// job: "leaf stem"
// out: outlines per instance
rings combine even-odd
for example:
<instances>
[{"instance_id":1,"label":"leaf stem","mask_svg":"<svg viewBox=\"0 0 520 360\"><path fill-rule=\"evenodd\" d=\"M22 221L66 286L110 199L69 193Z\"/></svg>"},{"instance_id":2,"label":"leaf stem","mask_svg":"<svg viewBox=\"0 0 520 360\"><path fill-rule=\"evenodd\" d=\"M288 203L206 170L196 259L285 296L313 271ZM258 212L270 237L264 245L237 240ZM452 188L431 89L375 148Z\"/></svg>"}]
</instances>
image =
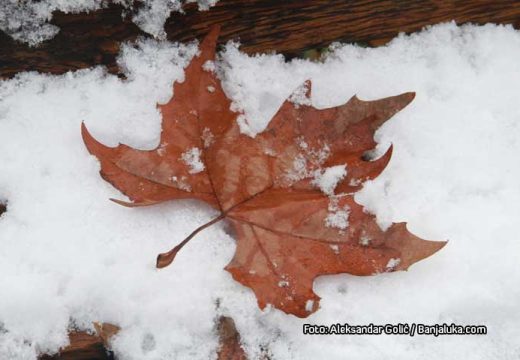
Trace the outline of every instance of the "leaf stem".
<instances>
[{"instance_id":1,"label":"leaf stem","mask_svg":"<svg viewBox=\"0 0 520 360\"><path fill-rule=\"evenodd\" d=\"M180 243L168 252L159 254L157 258L156 265L157 268L163 268L171 264L174 260L177 254L184 246L187 243L197 234L201 231L225 218L231 211L243 204L264 193L272 188L273 184L265 188L261 191L251 196L232 206L226 210L221 212L219 216L207 223L201 226L196 229L186 238ZM222 208L219 201L219 206L222 210Z\"/></svg>"},{"instance_id":2,"label":"leaf stem","mask_svg":"<svg viewBox=\"0 0 520 360\"><path fill-rule=\"evenodd\" d=\"M187 237L180 243L168 252L159 254L157 258L156 267L159 268L163 268L171 264L175 258L178 252L196 235L201 231L210 226L220 221L225 218L227 214L224 212L220 214L220 215L209 222L201 226L196 229Z\"/></svg>"}]
</instances>

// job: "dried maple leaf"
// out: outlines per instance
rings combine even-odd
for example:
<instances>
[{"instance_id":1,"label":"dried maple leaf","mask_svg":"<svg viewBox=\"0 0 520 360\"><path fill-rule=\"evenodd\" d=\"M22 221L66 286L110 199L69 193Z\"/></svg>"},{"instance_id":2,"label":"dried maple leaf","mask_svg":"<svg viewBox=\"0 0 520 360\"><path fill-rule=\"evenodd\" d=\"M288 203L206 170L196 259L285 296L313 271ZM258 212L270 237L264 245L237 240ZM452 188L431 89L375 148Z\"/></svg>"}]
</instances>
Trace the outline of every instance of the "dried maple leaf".
<instances>
[{"instance_id":1,"label":"dried maple leaf","mask_svg":"<svg viewBox=\"0 0 520 360\"><path fill-rule=\"evenodd\" d=\"M407 93L375 101L361 101L355 96L342 106L322 110L285 101L264 132L254 138L241 134L236 113L230 111L230 103L214 73L213 63L219 28L215 26L202 43L198 54L186 69L184 82L174 84L174 99L160 107L163 119L159 146L154 150L146 151L133 149L125 145L109 148L96 141L82 125L82 135L89 152L99 159L103 177L130 198L133 202L113 201L126 206L149 205L169 200L190 198L203 200L221 212L220 216L196 230L172 250L158 256L157 267L164 267L171 263L179 250L199 231L226 217L236 232L237 246L235 255L226 268L236 280L254 291L261 309L268 304L302 318L317 310L319 298L313 291L313 281L318 275L344 273L367 275L406 269L412 264L434 253L444 246L445 242L425 241L408 232L404 223L394 224L384 231L377 225L375 218L354 201L353 192L359 189L363 181L376 177L385 167L390 159L392 147L379 160L367 161L363 154L375 147L374 132L385 121L412 101L415 93ZM325 194L317 188L316 179L329 167L345 165L348 173L336 186L336 193Z\"/></svg>"}]
</instances>

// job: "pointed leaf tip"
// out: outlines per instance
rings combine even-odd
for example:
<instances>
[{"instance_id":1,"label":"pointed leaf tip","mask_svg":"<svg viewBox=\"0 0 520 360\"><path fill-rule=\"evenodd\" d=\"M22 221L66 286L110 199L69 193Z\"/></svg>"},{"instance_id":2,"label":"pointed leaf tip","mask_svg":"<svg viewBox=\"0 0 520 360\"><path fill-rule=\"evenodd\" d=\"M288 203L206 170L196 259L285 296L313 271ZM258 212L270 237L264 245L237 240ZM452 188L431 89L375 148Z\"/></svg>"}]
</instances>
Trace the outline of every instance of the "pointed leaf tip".
<instances>
[{"instance_id":1,"label":"pointed leaf tip","mask_svg":"<svg viewBox=\"0 0 520 360\"><path fill-rule=\"evenodd\" d=\"M113 198L109 198L109 200L119 205L126 207L133 207L137 206L134 204L136 203L128 202L121 200Z\"/></svg>"},{"instance_id":2,"label":"pointed leaf tip","mask_svg":"<svg viewBox=\"0 0 520 360\"><path fill-rule=\"evenodd\" d=\"M443 248L447 243L447 241L439 241L425 240L414 235L408 231L406 222L394 223L389 230L391 234L389 244L396 249L400 249L401 253L400 263L394 270L406 270L415 263L431 256Z\"/></svg>"},{"instance_id":3,"label":"pointed leaf tip","mask_svg":"<svg viewBox=\"0 0 520 360\"><path fill-rule=\"evenodd\" d=\"M403 108L410 103L415 99L416 93L414 92L407 92L397 96L402 97L405 99L406 99L406 105L403 106Z\"/></svg>"},{"instance_id":4,"label":"pointed leaf tip","mask_svg":"<svg viewBox=\"0 0 520 360\"><path fill-rule=\"evenodd\" d=\"M101 156L106 153L113 149L104 145L96 140L90 133L87 128L84 122L82 122L81 127L81 132L82 138L86 147L90 154L94 155L97 157Z\"/></svg>"},{"instance_id":5,"label":"pointed leaf tip","mask_svg":"<svg viewBox=\"0 0 520 360\"><path fill-rule=\"evenodd\" d=\"M157 201L147 200L136 202L129 202L113 198L110 198L109 200L119 205L126 207L132 208L137 207L141 207L153 205L163 202L164 201Z\"/></svg>"}]
</instances>

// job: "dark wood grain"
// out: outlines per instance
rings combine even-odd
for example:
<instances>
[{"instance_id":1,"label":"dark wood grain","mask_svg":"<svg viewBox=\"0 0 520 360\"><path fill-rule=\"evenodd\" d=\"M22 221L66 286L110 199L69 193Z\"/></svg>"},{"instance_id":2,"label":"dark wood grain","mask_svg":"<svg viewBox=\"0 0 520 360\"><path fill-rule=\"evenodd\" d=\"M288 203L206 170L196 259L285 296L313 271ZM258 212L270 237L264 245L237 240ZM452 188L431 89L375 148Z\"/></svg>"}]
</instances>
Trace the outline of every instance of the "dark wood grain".
<instances>
[{"instance_id":1,"label":"dark wood grain","mask_svg":"<svg viewBox=\"0 0 520 360\"><path fill-rule=\"evenodd\" d=\"M43 43L37 47L30 47L14 40L0 30L0 76L9 77L20 71L37 71L57 74L98 65L106 65L113 74L118 71L116 59L121 42L135 39L139 35L143 35L139 28L128 19L123 19L121 15L122 7L113 5L108 8L88 13L70 14L55 12L52 23L61 28L60 32L51 40Z\"/></svg>"},{"instance_id":2,"label":"dark wood grain","mask_svg":"<svg viewBox=\"0 0 520 360\"><path fill-rule=\"evenodd\" d=\"M195 3L185 6L185 14L173 13L164 26L171 41L187 41L199 38L208 31L209 26L217 23L222 25L221 43L231 39L240 40L244 51L251 53L276 51L285 54L288 58L299 56L307 49L326 46L335 41L350 42L359 42L373 46L384 44L400 32L414 32L427 25L454 20L459 24L470 22L480 24L491 22L520 26L520 2L508 0L447 1L439 0L292 0L222 0L208 11L198 12ZM128 15L124 19L121 15L122 8L116 4L91 13L67 14L56 12L52 22L61 28L60 34L34 49L17 42L0 32L0 77L10 77L18 72L30 70L53 73L59 73L99 65L106 65L110 72L118 73L116 58L121 42L135 39L139 36L148 36L132 23Z\"/></svg>"}]
</instances>

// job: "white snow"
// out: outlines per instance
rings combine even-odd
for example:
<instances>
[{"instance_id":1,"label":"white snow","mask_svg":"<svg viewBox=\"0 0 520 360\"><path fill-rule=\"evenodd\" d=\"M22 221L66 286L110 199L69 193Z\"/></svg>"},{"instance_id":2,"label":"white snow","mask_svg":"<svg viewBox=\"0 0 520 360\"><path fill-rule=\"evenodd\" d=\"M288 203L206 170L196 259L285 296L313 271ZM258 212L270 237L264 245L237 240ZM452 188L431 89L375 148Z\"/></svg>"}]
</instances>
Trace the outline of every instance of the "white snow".
<instances>
[{"instance_id":1,"label":"white snow","mask_svg":"<svg viewBox=\"0 0 520 360\"><path fill-rule=\"evenodd\" d=\"M202 66L203 70L209 72L214 72L216 69L215 62L211 60L208 60L204 62Z\"/></svg>"},{"instance_id":2,"label":"white snow","mask_svg":"<svg viewBox=\"0 0 520 360\"><path fill-rule=\"evenodd\" d=\"M181 190L188 191L186 192L191 192L192 190L191 185L190 185L186 176L172 176L171 179L173 186Z\"/></svg>"},{"instance_id":3,"label":"white snow","mask_svg":"<svg viewBox=\"0 0 520 360\"><path fill-rule=\"evenodd\" d=\"M324 220L325 226L335 228L342 230L346 229L349 225L349 221L350 209L348 205L345 205L341 207L339 206L340 196L336 195L335 196L332 192L328 194L329 196L328 213Z\"/></svg>"},{"instance_id":4,"label":"white snow","mask_svg":"<svg viewBox=\"0 0 520 360\"><path fill-rule=\"evenodd\" d=\"M311 312L313 308L314 304L314 301L312 300L307 300L306 304L305 305L305 310L309 312Z\"/></svg>"},{"instance_id":5,"label":"white snow","mask_svg":"<svg viewBox=\"0 0 520 360\"><path fill-rule=\"evenodd\" d=\"M189 173L194 174L198 173L204 170L204 164L201 159L201 155L202 153L200 149L195 147L189 149L182 153L181 158L186 165L190 167Z\"/></svg>"},{"instance_id":6,"label":"white snow","mask_svg":"<svg viewBox=\"0 0 520 360\"><path fill-rule=\"evenodd\" d=\"M215 140L215 138L213 134L210 129L206 127L206 128L203 129L202 133L202 137L204 148L207 148L213 144Z\"/></svg>"},{"instance_id":7,"label":"white snow","mask_svg":"<svg viewBox=\"0 0 520 360\"><path fill-rule=\"evenodd\" d=\"M307 161L303 154L299 153L294 159L293 162L292 167L288 173L286 175L287 179L291 181L291 182L295 182L303 179L309 176Z\"/></svg>"},{"instance_id":8,"label":"white snow","mask_svg":"<svg viewBox=\"0 0 520 360\"><path fill-rule=\"evenodd\" d=\"M290 95L289 100L298 106L299 105L305 105L310 106L311 104L311 99L307 96L308 88L309 87L307 83L305 83L300 86Z\"/></svg>"},{"instance_id":9,"label":"white snow","mask_svg":"<svg viewBox=\"0 0 520 360\"><path fill-rule=\"evenodd\" d=\"M333 182L336 175L333 174L339 170L330 170L330 174L326 176L322 182L321 178L322 174L326 173L326 170L322 169L321 166L326 160L330 154L330 149L327 144L324 145L319 148L311 148L302 136L296 139L296 144L301 151L294 157L292 167L284 175L290 184L306 178L314 178L312 181L315 186L320 187L323 182L324 189L328 191L328 187L333 186L332 191L333 191L336 184L327 184L324 182L328 181ZM241 126L241 131L244 133L254 137L256 134L254 128L250 126L249 122ZM270 148L266 150L269 152Z\"/></svg>"},{"instance_id":10,"label":"white snow","mask_svg":"<svg viewBox=\"0 0 520 360\"><path fill-rule=\"evenodd\" d=\"M349 221L348 220L350 212L350 208L346 207L345 208L336 210L328 213L326 218L325 219L325 226L330 227L337 228L342 230L346 229L349 225Z\"/></svg>"},{"instance_id":11,"label":"white snow","mask_svg":"<svg viewBox=\"0 0 520 360\"><path fill-rule=\"evenodd\" d=\"M198 9L204 11L215 5L218 0L142 0L138 2L134 0L28 0L21 1L17 0L1 0L0 5L0 29L15 39L27 43L32 46L36 45L55 36L59 31L58 27L49 23L53 12L59 10L66 13L74 13L87 12L105 7L111 2L122 5L126 10L133 11L137 7L139 8L132 17L132 21L144 31L160 39L165 39L164 24L173 11L182 12L183 3L198 3Z\"/></svg>"},{"instance_id":12,"label":"white snow","mask_svg":"<svg viewBox=\"0 0 520 360\"><path fill-rule=\"evenodd\" d=\"M401 259L399 258L391 258L388 262L386 266L387 269L392 269L396 267L400 263Z\"/></svg>"},{"instance_id":13,"label":"white snow","mask_svg":"<svg viewBox=\"0 0 520 360\"><path fill-rule=\"evenodd\" d=\"M339 246L335 244L331 244L333 245L330 245L330 247L335 254L339 254Z\"/></svg>"},{"instance_id":14,"label":"white snow","mask_svg":"<svg viewBox=\"0 0 520 360\"><path fill-rule=\"evenodd\" d=\"M362 231L362 232L359 239L359 244L363 246L368 246L370 244L371 238Z\"/></svg>"},{"instance_id":15,"label":"white snow","mask_svg":"<svg viewBox=\"0 0 520 360\"><path fill-rule=\"evenodd\" d=\"M36 351L53 352L67 343L68 326L91 330L93 321L111 322L123 328L112 344L119 359L213 359L218 342L213 323L218 313L233 316L249 357L258 358L266 345L275 359L382 359L458 359L471 354L472 359L518 359L520 280L518 221L520 213L520 168L517 164L520 151L520 33L509 27L489 25L482 27L443 24L410 36L400 36L387 46L373 49L339 44L323 64L298 60L286 63L277 55L251 57L239 52L235 45L228 45L219 67L226 79L223 88L244 113L251 134L263 129L284 99L307 79L312 79L312 105L322 107L341 105L356 93L361 99L375 99L415 90L416 100L377 131L379 155L392 142L395 151L387 169L355 196L357 200L377 215L381 224L406 221L411 232L426 239L449 239L449 244L436 255L411 267L409 271L362 278L348 275L323 276L314 283L314 291L321 297L320 310L306 320L289 316L272 307L259 311L253 292L237 283L222 269L232 257L235 245L222 222L202 232L180 252L171 268L155 270L155 256L177 244L195 228L216 216L214 211L198 202L180 201L144 208L126 209L107 200L123 196L98 175L99 163L87 153L80 136L80 125L83 120L96 138L111 147L120 142L143 149L156 148L160 132L160 115L154 103L167 101L171 95L171 81L183 79L182 68L197 49L158 41L147 41L124 47L120 61L129 79L124 81L97 68L56 76L27 73L0 83L0 198L8 200L8 210L0 219L0 359L35 359ZM336 323L375 324L416 322L427 323L487 324L488 336L303 336L302 323L328 324Z\"/></svg>"},{"instance_id":16,"label":"white snow","mask_svg":"<svg viewBox=\"0 0 520 360\"><path fill-rule=\"evenodd\" d=\"M278 286L281 287L287 287L289 286L289 282L286 280L281 280L278 282Z\"/></svg>"},{"instance_id":17,"label":"white snow","mask_svg":"<svg viewBox=\"0 0 520 360\"><path fill-rule=\"evenodd\" d=\"M338 165L336 166L328 167L324 169L316 170L314 174L314 178L312 183L320 189L324 193L328 195L333 195L335 189L338 184L347 174L346 165Z\"/></svg>"},{"instance_id":18,"label":"white snow","mask_svg":"<svg viewBox=\"0 0 520 360\"><path fill-rule=\"evenodd\" d=\"M199 11L206 11L216 4L218 0L144 0L136 14L132 17L132 21L144 31L160 39L165 39L167 34L164 30L164 25L172 12L179 12L183 13L183 5L186 3L197 3ZM121 4L127 8L134 7L136 2L133 0L116 0L115 2Z\"/></svg>"}]
</instances>

